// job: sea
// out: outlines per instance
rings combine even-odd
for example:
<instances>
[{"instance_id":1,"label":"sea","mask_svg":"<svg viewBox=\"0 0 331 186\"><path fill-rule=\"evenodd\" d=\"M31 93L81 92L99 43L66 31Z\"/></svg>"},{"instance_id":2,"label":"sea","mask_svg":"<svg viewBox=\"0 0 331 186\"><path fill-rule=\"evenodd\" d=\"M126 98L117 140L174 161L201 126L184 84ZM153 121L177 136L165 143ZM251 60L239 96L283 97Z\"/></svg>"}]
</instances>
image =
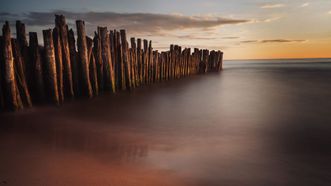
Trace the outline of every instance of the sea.
<instances>
[{"instance_id":1,"label":"sea","mask_svg":"<svg viewBox=\"0 0 331 186\"><path fill-rule=\"evenodd\" d=\"M37 185L56 186L90 185L125 186L282 186L324 186L331 185L331 59L280 59L278 60L237 60L225 61L222 72L187 77L138 88L130 92L106 93L90 100L80 99L67 102L62 107L48 106L39 106L13 113L0 113L0 185L18 185L33 186Z\"/></svg>"}]
</instances>

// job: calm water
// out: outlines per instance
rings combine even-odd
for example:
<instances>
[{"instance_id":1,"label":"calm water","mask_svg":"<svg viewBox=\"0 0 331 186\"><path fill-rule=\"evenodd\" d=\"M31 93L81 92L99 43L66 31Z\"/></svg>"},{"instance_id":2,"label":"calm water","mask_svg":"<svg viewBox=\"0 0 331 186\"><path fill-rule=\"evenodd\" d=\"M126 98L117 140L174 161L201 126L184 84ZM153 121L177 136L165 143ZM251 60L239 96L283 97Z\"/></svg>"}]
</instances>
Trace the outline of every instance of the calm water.
<instances>
[{"instance_id":1,"label":"calm water","mask_svg":"<svg viewBox=\"0 0 331 186\"><path fill-rule=\"evenodd\" d=\"M301 185L317 186L331 185L331 59L320 60L226 61L224 71L219 74L201 75L142 88L130 93L123 92L116 95L104 95L89 101L84 100L68 103L61 108L49 107L35 108L16 113L8 113L0 114L0 185L95 185L124 186L196 186L212 186Z\"/></svg>"}]
</instances>

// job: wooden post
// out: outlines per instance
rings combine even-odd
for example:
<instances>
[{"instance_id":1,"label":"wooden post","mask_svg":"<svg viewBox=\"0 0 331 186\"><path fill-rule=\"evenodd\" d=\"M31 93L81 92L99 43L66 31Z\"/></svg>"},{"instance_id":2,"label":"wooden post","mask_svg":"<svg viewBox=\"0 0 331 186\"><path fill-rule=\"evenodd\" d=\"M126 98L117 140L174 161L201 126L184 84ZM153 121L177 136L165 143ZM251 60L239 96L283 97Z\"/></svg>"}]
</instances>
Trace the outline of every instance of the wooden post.
<instances>
[{"instance_id":1,"label":"wooden post","mask_svg":"<svg viewBox=\"0 0 331 186\"><path fill-rule=\"evenodd\" d=\"M4 37L0 36L0 111L6 110L5 109L4 92L5 92L4 87L4 83L5 85L4 80L5 76L4 75L4 67L5 63L4 65L3 50L3 38Z\"/></svg>"},{"instance_id":2,"label":"wooden post","mask_svg":"<svg viewBox=\"0 0 331 186\"><path fill-rule=\"evenodd\" d=\"M137 58L138 74L138 82L140 86L142 83L142 78L143 80L142 74L143 70L142 55L142 41L139 37L137 40Z\"/></svg>"},{"instance_id":3,"label":"wooden post","mask_svg":"<svg viewBox=\"0 0 331 186\"><path fill-rule=\"evenodd\" d=\"M30 32L29 35L30 58L30 61L33 67L32 70L32 78L33 86L31 87L33 99L35 101L40 102L45 100L45 91L43 73L43 67L41 59L40 51L38 43L37 33L35 32Z\"/></svg>"},{"instance_id":4,"label":"wooden post","mask_svg":"<svg viewBox=\"0 0 331 186\"><path fill-rule=\"evenodd\" d=\"M116 66L115 62L116 63L115 46L115 40L114 33L111 29L109 32L109 39L110 43L109 43L111 55L112 66L115 78L115 86L117 90L116 81L115 64Z\"/></svg>"},{"instance_id":5,"label":"wooden post","mask_svg":"<svg viewBox=\"0 0 331 186\"><path fill-rule=\"evenodd\" d=\"M152 77L153 61L153 53L152 42L150 39L149 43L148 52L149 56L148 61L148 83L152 83Z\"/></svg>"},{"instance_id":6,"label":"wooden post","mask_svg":"<svg viewBox=\"0 0 331 186\"><path fill-rule=\"evenodd\" d=\"M175 47L176 46L172 45L170 47L170 54L169 58L170 56L169 63L169 75L168 79L172 79L174 74L175 68Z\"/></svg>"},{"instance_id":7,"label":"wooden post","mask_svg":"<svg viewBox=\"0 0 331 186\"><path fill-rule=\"evenodd\" d=\"M58 26L53 29L53 41L55 53L56 66L57 80L59 99L61 105L64 101L63 81L63 70L62 53L62 47L60 42L60 38Z\"/></svg>"},{"instance_id":8,"label":"wooden post","mask_svg":"<svg viewBox=\"0 0 331 186\"><path fill-rule=\"evenodd\" d=\"M80 70L81 68L78 62L78 54L76 48L76 43L73 30L71 28L68 32L68 42L69 46L70 60L72 72L73 88L75 96L81 96L80 84L81 82L80 78L81 76L80 74L81 70Z\"/></svg>"},{"instance_id":9,"label":"wooden post","mask_svg":"<svg viewBox=\"0 0 331 186\"><path fill-rule=\"evenodd\" d=\"M94 41L94 45L93 49L95 60L97 72L98 85L99 91L103 91L104 89L104 81L103 68L102 53L100 36L95 32Z\"/></svg>"},{"instance_id":10,"label":"wooden post","mask_svg":"<svg viewBox=\"0 0 331 186\"><path fill-rule=\"evenodd\" d=\"M62 15L55 15L55 21L58 32L61 47L62 51L62 55L63 73L63 80L64 92L65 96L70 98L74 97L74 91L72 74L70 52L69 44L68 39L68 27L66 23L65 17Z\"/></svg>"},{"instance_id":11,"label":"wooden post","mask_svg":"<svg viewBox=\"0 0 331 186\"><path fill-rule=\"evenodd\" d=\"M153 52L153 81L154 83L158 82L158 75L159 69L158 71L159 66L158 65L159 61L158 54L159 56L158 50L157 50Z\"/></svg>"},{"instance_id":12,"label":"wooden post","mask_svg":"<svg viewBox=\"0 0 331 186\"><path fill-rule=\"evenodd\" d=\"M100 36L101 40L102 56L104 71L104 84L105 82L104 88L108 90L111 90L114 94L116 91L115 80L115 76L112 64L111 53L109 43L110 45L110 41L108 32L106 27L98 27L98 35Z\"/></svg>"},{"instance_id":13,"label":"wooden post","mask_svg":"<svg viewBox=\"0 0 331 186\"><path fill-rule=\"evenodd\" d=\"M47 73L45 80L46 78L47 87L49 91L49 95L52 102L58 105L60 104L58 91L57 78L56 67L55 56L53 40L52 32L51 28L47 30L43 30L44 48L45 49L44 54L45 59L46 75Z\"/></svg>"},{"instance_id":14,"label":"wooden post","mask_svg":"<svg viewBox=\"0 0 331 186\"><path fill-rule=\"evenodd\" d=\"M13 110L17 110L23 107L20 103L20 97L16 83L14 67L14 61L12 49L10 27L8 22L6 21L2 28L3 36L3 50L1 51L3 56L4 61L4 70L5 74L4 78L5 82L5 96L7 104L8 109Z\"/></svg>"},{"instance_id":15,"label":"wooden post","mask_svg":"<svg viewBox=\"0 0 331 186\"><path fill-rule=\"evenodd\" d=\"M20 52L20 49L17 43L17 40L13 39L12 40L12 47L14 59L14 63L15 77L17 85L21 99L23 102L25 106L30 107L32 106L32 103L30 94L26 81L26 77L24 73L23 61L22 56Z\"/></svg>"},{"instance_id":16,"label":"wooden post","mask_svg":"<svg viewBox=\"0 0 331 186\"><path fill-rule=\"evenodd\" d=\"M132 89L131 74L131 68L130 64L128 60L128 46L126 36L126 31L122 29L123 30L120 30L121 37L122 51L123 52L122 55L125 71L126 87L130 90Z\"/></svg>"},{"instance_id":17,"label":"wooden post","mask_svg":"<svg viewBox=\"0 0 331 186\"><path fill-rule=\"evenodd\" d=\"M165 52L161 52L160 68L160 81L163 81L165 78Z\"/></svg>"},{"instance_id":18,"label":"wooden post","mask_svg":"<svg viewBox=\"0 0 331 186\"><path fill-rule=\"evenodd\" d=\"M223 52L219 51L220 53L220 55L218 63L218 71L221 71L223 67Z\"/></svg>"},{"instance_id":19,"label":"wooden post","mask_svg":"<svg viewBox=\"0 0 331 186\"><path fill-rule=\"evenodd\" d=\"M144 48L143 55L143 83L146 84L147 84L147 76L148 68L147 70L148 66L148 42L145 38L143 41Z\"/></svg>"},{"instance_id":20,"label":"wooden post","mask_svg":"<svg viewBox=\"0 0 331 186\"><path fill-rule=\"evenodd\" d=\"M24 72L25 77L28 82L32 82L31 80L32 70L31 72L32 66L32 65L29 61L29 53L27 40L26 35L25 23L24 25L21 21L16 21L16 34L17 46L22 57L23 72Z\"/></svg>"},{"instance_id":21,"label":"wooden post","mask_svg":"<svg viewBox=\"0 0 331 186\"><path fill-rule=\"evenodd\" d=\"M89 70L90 80L93 92L93 95L97 96L99 93L98 82L97 75L97 71L96 67L94 54L92 50L93 42L92 38L86 37L87 45L88 56L89 62Z\"/></svg>"},{"instance_id":22,"label":"wooden post","mask_svg":"<svg viewBox=\"0 0 331 186\"><path fill-rule=\"evenodd\" d=\"M132 78L132 83L134 87L137 86L138 86L138 78L137 74L138 74L137 70L138 72L137 57L138 59L137 54L137 48L135 38L131 38L130 41L131 41L132 57L132 64L131 62L132 66L131 69L132 75L130 76L132 76L131 80Z\"/></svg>"},{"instance_id":23,"label":"wooden post","mask_svg":"<svg viewBox=\"0 0 331 186\"><path fill-rule=\"evenodd\" d=\"M93 93L90 80L89 73L89 63L87 50L86 35L85 29L85 25L84 21L78 20L77 22L76 20L77 32L77 41L78 51L81 69L81 71L82 77L81 75L83 94L86 96L90 98L93 96Z\"/></svg>"},{"instance_id":24,"label":"wooden post","mask_svg":"<svg viewBox=\"0 0 331 186\"><path fill-rule=\"evenodd\" d=\"M202 56L202 60L200 64L200 73L206 73L208 69L209 52L207 49L206 49L204 51L203 49Z\"/></svg>"},{"instance_id":25,"label":"wooden post","mask_svg":"<svg viewBox=\"0 0 331 186\"><path fill-rule=\"evenodd\" d=\"M114 37L115 47L116 59L115 63L116 77L116 84L119 90L120 89L125 90L126 88L125 81L124 66L122 56L122 49L120 39L120 34L118 31L114 30Z\"/></svg>"}]
</instances>

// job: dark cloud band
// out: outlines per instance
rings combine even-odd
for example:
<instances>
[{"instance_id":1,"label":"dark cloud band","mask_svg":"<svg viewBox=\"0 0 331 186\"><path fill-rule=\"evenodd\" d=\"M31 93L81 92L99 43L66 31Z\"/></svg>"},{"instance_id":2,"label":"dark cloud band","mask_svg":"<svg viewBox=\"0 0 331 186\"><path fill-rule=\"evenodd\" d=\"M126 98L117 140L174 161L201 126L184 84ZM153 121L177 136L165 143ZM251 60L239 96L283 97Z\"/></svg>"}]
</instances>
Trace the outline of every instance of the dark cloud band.
<instances>
[{"instance_id":1,"label":"dark cloud band","mask_svg":"<svg viewBox=\"0 0 331 186\"><path fill-rule=\"evenodd\" d=\"M53 25L54 17L55 14L62 14L66 16L68 23L74 24L74 20L80 19L85 20L88 31L91 30L95 30L95 26L107 26L113 29L126 28L131 33L155 33L172 30L183 29L206 29L228 24L236 24L249 22L249 20L239 19L231 19L214 16L213 17L207 16L188 16L168 14L139 13L126 13L104 12L73 12L57 10L59 11L45 12L30 12L23 15L17 16L12 15L5 12L0 13L2 16L1 20L2 22L6 19L13 20L11 19L19 18L28 25L37 26L44 26Z\"/></svg>"}]
</instances>

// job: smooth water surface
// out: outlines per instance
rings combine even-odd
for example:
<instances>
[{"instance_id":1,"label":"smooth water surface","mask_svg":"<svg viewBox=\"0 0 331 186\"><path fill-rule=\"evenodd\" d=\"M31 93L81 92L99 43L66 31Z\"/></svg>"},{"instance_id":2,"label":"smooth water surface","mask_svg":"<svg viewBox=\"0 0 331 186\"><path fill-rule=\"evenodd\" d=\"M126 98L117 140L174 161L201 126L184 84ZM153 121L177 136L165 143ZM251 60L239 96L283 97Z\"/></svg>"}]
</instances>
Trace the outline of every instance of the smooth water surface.
<instances>
[{"instance_id":1,"label":"smooth water surface","mask_svg":"<svg viewBox=\"0 0 331 186\"><path fill-rule=\"evenodd\" d=\"M222 72L194 76L176 81L170 81L138 89L130 93L125 92L103 95L91 100L77 100L58 108L50 106L33 108L16 113L0 113L0 185L71 185L147 186L214 186L299 185L323 186L331 184L331 60L326 59L316 60L306 60L292 60L226 61Z\"/></svg>"}]
</instances>

